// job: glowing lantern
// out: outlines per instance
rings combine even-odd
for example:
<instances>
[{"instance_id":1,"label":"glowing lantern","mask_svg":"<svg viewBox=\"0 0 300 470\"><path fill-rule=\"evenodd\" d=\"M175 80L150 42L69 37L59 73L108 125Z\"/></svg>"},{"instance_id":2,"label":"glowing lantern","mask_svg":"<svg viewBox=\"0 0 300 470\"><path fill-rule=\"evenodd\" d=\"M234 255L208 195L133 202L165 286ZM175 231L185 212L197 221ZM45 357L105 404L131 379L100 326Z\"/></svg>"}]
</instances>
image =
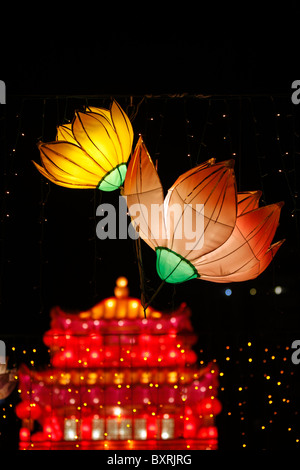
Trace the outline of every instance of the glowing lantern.
<instances>
[{"instance_id":1,"label":"glowing lantern","mask_svg":"<svg viewBox=\"0 0 300 470\"><path fill-rule=\"evenodd\" d=\"M265 270L272 260L284 240L276 243L270 246L272 240L278 225L282 203L278 203L258 208L258 200L260 196L260 192L238 193L238 214L235 227L233 233L225 243L213 252L202 257L195 265L200 272L202 279L217 282L245 281L256 277ZM247 200L248 204L244 204Z\"/></svg>"},{"instance_id":2,"label":"glowing lantern","mask_svg":"<svg viewBox=\"0 0 300 470\"><path fill-rule=\"evenodd\" d=\"M106 191L112 191L122 186L126 173L128 160L131 150L133 138L133 130L129 119L117 102L113 102L110 110L93 107L87 108L85 112L76 112L72 123L57 127L57 138L56 142L44 143L40 142L38 145L43 166L33 162L41 174L57 185L73 188L96 188Z\"/></svg>"},{"instance_id":3,"label":"glowing lantern","mask_svg":"<svg viewBox=\"0 0 300 470\"><path fill-rule=\"evenodd\" d=\"M198 433L204 425L206 429L215 425L215 417L220 411L221 404L217 401L218 371L216 363L199 368L197 358L192 349L196 339L190 319L190 311L185 303L173 312L163 313L149 307L147 319L142 315L142 305L140 299L129 297L128 280L123 277L117 279L115 296L104 300L87 311L75 314L64 312L58 307L54 308L51 315L51 330L43 337L51 352L51 366L41 370L28 369L24 364L19 370L21 398L22 402L16 406L16 414L23 419L20 435L20 449L107 449L112 447L119 450L174 449L194 449L217 448L217 438L213 441L208 433L199 440ZM109 316L105 314L106 307L110 311ZM121 321L119 314L121 310L123 316ZM38 426L33 422L36 418Z\"/></svg>"},{"instance_id":4,"label":"glowing lantern","mask_svg":"<svg viewBox=\"0 0 300 470\"><path fill-rule=\"evenodd\" d=\"M199 414L206 415L216 415L220 413L222 409L222 406L220 402L217 398L205 397L207 398L203 398L197 406L197 411L198 409Z\"/></svg>"},{"instance_id":5,"label":"glowing lantern","mask_svg":"<svg viewBox=\"0 0 300 470\"><path fill-rule=\"evenodd\" d=\"M218 432L217 427L213 426L208 426L210 427L204 427L200 428L198 435L198 438L203 439L217 439L218 437Z\"/></svg>"},{"instance_id":6,"label":"glowing lantern","mask_svg":"<svg viewBox=\"0 0 300 470\"><path fill-rule=\"evenodd\" d=\"M31 403L28 401L24 401L19 403L16 407L16 413L19 418L24 419L30 419L35 420L40 416L41 412L40 406L39 405L35 403Z\"/></svg>"},{"instance_id":7,"label":"glowing lantern","mask_svg":"<svg viewBox=\"0 0 300 470\"><path fill-rule=\"evenodd\" d=\"M181 175L169 190L165 200L163 196L163 189L158 176L142 138L140 138L128 167L124 190L131 219L138 233L149 246L156 251L156 265L157 271L162 280L169 283L179 283L195 278L219 282L242 281L256 277L268 266L282 242L269 246L277 228L282 203L276 204L258 209L259 192L237 193L232 160L218 163L211 159Z\"/></svg>"},{"instance_id":8,"label":"glowing lantern","mask_svg":"<svg viewBox=\"0 0 300 470\"><path fill-rule=\"evenodd\" d=\"M192 438L195 434L195 432L197 428L197 423L195 418L191 417L186 417L186 419L184 422L184 438Z\"/></svg>"},{"instance_id":9,"label":"glowing lantern","mask_svg":"<svg viewBox=\"0 0 300 470\"><path fill-rule=\"evenodd\" d=\"M85 419L82 424L81 429L81 438L84 439L90 439L91 435L92 426L92 422L91 419Z\"/></svg>"},{"instance_id":10,"label":"glowing lantern","mask_svg":"<svg viewBox=\"0 0 300 470\"><path fill-rule=\"evenodd\" d=\"M21 427L20 430L19 434L21 442L22 441L29 441L30 439L30 431L29 429L25 427Z\"/></svg>"}]
</instances>

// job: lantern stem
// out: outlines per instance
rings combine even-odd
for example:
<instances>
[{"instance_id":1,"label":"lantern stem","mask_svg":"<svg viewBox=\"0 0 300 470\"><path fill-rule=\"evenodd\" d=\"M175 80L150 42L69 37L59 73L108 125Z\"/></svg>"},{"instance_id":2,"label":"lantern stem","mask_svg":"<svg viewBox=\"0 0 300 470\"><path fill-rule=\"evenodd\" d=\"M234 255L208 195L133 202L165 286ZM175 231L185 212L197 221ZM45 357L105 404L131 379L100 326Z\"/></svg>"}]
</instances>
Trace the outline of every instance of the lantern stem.
<instances>
[{"instance_id":1,"label":"lantern stem","mask_svg":"<svg viewBox=\"0 0 300 470\"><path fill-rule=\"evenodd\" d=\"M144 275L142 259L141 243L141 239L140 236L136 238L135 243L136 254L137 258L139 274L140 281L141 297L141 302L144 307L145 301L145 288ZM137 226L136 229L137 233L139 233L139 226ZM145 310L144 313L145 315Z\"/></svg>"},{"instance_id":2,"label":"lantern stem","mask_svg":"<svg viewBox=\"0 0 300 470\"><path fill-rule=\"evenodd\" d=\"M146 304L145 306L144 304L144 315L146 319L146 311L148 307L152 302L160 291L164 285L166 281L164 279L159 286L150 299Z\"/></svg>"}]
</instances>

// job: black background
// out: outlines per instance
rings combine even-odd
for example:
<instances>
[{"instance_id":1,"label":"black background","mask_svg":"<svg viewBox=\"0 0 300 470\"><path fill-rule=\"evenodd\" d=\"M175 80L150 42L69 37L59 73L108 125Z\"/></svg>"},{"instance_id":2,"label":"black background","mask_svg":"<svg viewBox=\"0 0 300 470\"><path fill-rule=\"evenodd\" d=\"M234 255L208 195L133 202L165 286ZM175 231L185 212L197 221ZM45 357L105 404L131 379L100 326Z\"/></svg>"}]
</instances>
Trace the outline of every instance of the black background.
<instances>
[{"instance_id":1,"label":"black background","mask_svg":"<svg viewBox=\"0 0 300 470\"><path fill-rule=\"evenodd\" d=\"M223 410L218 419L220 449L241 449L244 443L251 449L293 449L299 447L299 371L291 361L291 344L299 335L299 207L297 198L299 187L299 108L291 102L291 83L299 77L297 60L296 27L283 30L282 24L271 32L257 31L254 24L251 34L242 36L231 29L216 37L213 33L201 35L196 28L168 31L151 27L102 33L86 47L78 38L84 31L77 31L72 40L51 43L36 38L11 45L4 50L0 78L6 82L8 103L1 107L1 176L2 180L1 335L6 340L12 364L29 363L33 356L29 352L37 345L40 357L34 357L37 365L47 362L47 355L41 340L43 332L49 328L51 307L58 305L65 309L79 311L112 294L116 279L120 274L128 277L131 296L140 296L139 276L134 244L131 240L97 240L95 208L102 202L118 203L118 193L101 193L96 191L70 190L53 185L41 177L30 161L39 159L36 143L41 139L54 139L56 126L65 118L72 119L74 110L88 104L108 107L113 96L130 115L138 111L132 122L135 134L134 145L141 132L153 158L158 160L158 170L165 192L181 173L197 163L213 156L222 161L237 153L235 170L239 190L263 189L262 205L284 200L280 224L274 240L286 239L270 267L256 280L240 284L218 285L195 280L176 286L165 286L154 302L159 310L176 308L183 300L192 308L192 322L199 337L196 351L204 362L215 359L224 375L220 380ZM16 448L18 421L8 407L9 400L16 402L18 397L16 392L3 404L9 419L0 421L2 446ZM146 293L150 297L160 282L155 270L155 253L142 244ZM276 285L283 285L283 293L277 297L273 291ZM233 290L230 298L223 295L227 286ZM248 293L254 287L258 290L254 297Z\"/></svg>"}]
</instances>

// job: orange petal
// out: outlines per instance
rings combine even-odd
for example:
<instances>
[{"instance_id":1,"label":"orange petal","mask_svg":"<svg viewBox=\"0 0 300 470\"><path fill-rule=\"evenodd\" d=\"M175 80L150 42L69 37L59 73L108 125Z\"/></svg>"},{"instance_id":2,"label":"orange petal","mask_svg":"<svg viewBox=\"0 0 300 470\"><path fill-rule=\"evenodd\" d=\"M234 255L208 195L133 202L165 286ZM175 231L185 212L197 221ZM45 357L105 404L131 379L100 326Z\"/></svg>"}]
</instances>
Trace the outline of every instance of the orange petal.
<instances>
[{"instance_id":1,"label":"orange petal","mask_svg":"<svg viewBox=\"0 0 300 470\"><path fill-rule=\"evenodd\" d=\"M262 192L260 191L249 191L247 192L241 192L237 193L237 199L238 205L237 212L237 216L239 216L245 213L255 209L259 207L259 200L261 196Z\"/></svg>"},{"instance_id":2,"label":"orange petal","mask_svg":"<svg viewBox=\"0 0 300 470\"><path fill-rule=\"evenodd\" d=\"M220 247L214 251L202 257L194 264L201 276L216 276L218 277L227 276L234 273L247 271L252 267L256 265L257 261L262 259L268 249L273 238L278 224L282 203L279 203L253 210L244 214L237 218L235 229L229 239Z\"/></svg>"},{"instance_id":3,"label":"orange petal","mask_svg":"<svg viewBox=\"0 0 300 470\"><path fill-rule=\"evenodd\" d=\"M256 262L252 262L233 273L222 276L216 276L204 275L200 279L218 283L241 282L253 279L257 277L269 266L278 250L285 240L281 240L270 247L261 260L256 259Z\"/></svg>"},{"instance_id":4,"label":"orange petal","mask_svg":"<svg viewBox=\"0 0 300 470\"><path fill-rule=\"evenodd\" d=\"M247 241L253 252L258 259L261 259L264 255L269 247L275 234L275 232L278 226L281 209L284 203L278 203L262 207L258 209L248 212L237 218L237 227Z\"/></svg>"},{"instance_id":5,"label":"orange petal","mask_svg":"<svg viewBox=\"0 0 300 470\"><path fill-rule=\"evenodd\" d=\"M214 250L224 243L230 236L235 226L237 209L236 186L232 160L214 164L213 159L181 175L170 189L166 198L165 204L167 208L167 230L170 237L167 247L194 263L201 256ZM185 229L189 226L195 225L195 221L191 220L193 215L197 217L204 217L202 230L195 231L195 240L180 235L179 230ZM203 209L196 206L203 204ZM190 205L190 210L185 206Z\"/></svg>"},{"instance_id":6,"label":"orange petal","mask_svg":"<svg viewBox=\"0 0 300 470\"><path fill-rule=\"evenodd\" d=\"M137 144L133 155L128 166L127 173L125 178L123 195L127 197L127 204L130 215L135 228L139 227L139 234L154 250L156 246L162 246L164 235L162 231L164 227L163 220L163 191L160 180L141 136Z\"/></svg>"}]
</instances>

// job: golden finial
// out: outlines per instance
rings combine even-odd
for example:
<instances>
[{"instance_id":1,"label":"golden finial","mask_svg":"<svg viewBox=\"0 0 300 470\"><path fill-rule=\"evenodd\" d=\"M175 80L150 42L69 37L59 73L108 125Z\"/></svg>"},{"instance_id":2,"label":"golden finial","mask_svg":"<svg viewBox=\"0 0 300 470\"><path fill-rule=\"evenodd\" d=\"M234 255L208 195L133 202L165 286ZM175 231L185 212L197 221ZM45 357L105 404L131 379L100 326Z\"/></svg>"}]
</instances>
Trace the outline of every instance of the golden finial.
<instances>
[{"instance_id":1,"label":"golden finial","mask_svg":"<svg viewBox=\"0 0 300 470\"><path fill-rule=\"evenodd\" d=\"M116 281L116 286L114 290L115 297L119 298L123 298L128 297L129 293L129 290L127 286L128 285L128 281L127 278L122 276L123 277L119 277Z\"/></svg>"}]
</instances>

